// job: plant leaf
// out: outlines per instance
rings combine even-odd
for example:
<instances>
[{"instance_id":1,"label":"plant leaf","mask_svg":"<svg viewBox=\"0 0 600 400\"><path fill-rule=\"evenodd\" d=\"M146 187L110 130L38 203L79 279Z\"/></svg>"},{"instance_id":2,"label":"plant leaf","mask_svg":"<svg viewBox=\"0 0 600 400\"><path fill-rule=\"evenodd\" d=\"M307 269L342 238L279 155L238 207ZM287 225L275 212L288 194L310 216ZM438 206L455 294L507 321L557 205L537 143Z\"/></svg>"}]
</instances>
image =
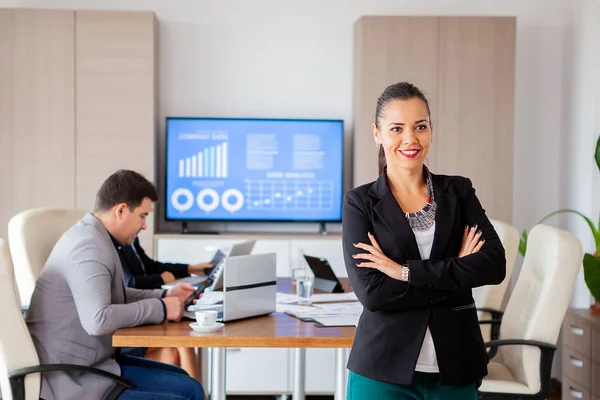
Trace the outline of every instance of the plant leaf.
<instances>
[{"instance_id":1,"label":"plant leaf","mask_svg":"<svg viewBox=\"0 0 600 400\"><path fill-rule=\"evenodd\" d=\"M596 164L600 172L600 136L597 141L596 149L595 154L595 158Z\"/></svg>"},{"instance_id":2,"label":"plant leaf","mask_svg":"<svg viewBox=\"0 0 600 400\"><path fill-rule=\"evenodd\" d=\"M591 293L596 300L600 301L600 258L588 253L584 254L583 262L584 276L586 284Z\"/></svg>"},{"instance_id":3,"label":"plant leaf","mask_svg":"<svg viewBox=\"0 0 600 400\"><path fill-rule=\"evenodd\" d=\"M521 255L524 256L525 256L527 244L527 231L524 229L522 232L522 237L520 238L518 250Z\"/></svg>"}]
</instances>

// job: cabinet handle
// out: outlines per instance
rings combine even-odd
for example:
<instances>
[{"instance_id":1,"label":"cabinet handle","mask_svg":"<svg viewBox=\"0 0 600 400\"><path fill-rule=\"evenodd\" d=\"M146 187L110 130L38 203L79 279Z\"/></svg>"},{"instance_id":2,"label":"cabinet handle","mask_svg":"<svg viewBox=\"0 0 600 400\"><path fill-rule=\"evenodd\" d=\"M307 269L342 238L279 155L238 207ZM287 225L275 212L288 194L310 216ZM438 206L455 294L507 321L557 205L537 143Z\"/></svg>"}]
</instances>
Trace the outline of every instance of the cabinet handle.
<instances>
[{"instance_id":1,"label":"cabinet handle","mask_svg":"<svg viewBox=\"0 0 600 400\"><path fill-rule=\"evenodd\" d=\"M573 325L570 325L570 329L573 334L577 336L583 336L584 333L584 329Z\"/></svg>"},{"instance_id":2,"label":"cabinet handle","mask_svg":"<svg viewBox=\"0 0 600 400\"><path fill-rule=\"evenodd\" d=\"M584 362L583 361L572 356L569 356L570 360L570 363L574 366L578 368L582 368L584 366Z\"/></svg>"},{"instance_id":3,"label":"cabinet handle","mask_svg":"<svg viewBox=\"0 0 600 400\"><path fill-rule=\"evenodd\" d=\"M573 398L579 399L583 399L583 392L581 392L570 387L570 393Z\"/></svg>"}]
</instances>

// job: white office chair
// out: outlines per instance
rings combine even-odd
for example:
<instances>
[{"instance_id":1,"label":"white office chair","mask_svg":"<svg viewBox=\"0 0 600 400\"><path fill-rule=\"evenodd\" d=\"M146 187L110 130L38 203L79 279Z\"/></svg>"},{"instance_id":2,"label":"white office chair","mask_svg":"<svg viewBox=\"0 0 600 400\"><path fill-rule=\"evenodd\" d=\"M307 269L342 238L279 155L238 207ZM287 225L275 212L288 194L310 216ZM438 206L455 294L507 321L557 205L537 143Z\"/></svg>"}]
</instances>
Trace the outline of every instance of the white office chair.
<instances>
[{"instance_id":1,"label":"white office chair","mask_svg":"<svg viewBox=\"0 0 600 400\"><path fill-rule=\"evenodd\" d=\"M13 261L21 306L28 306L38 277L52 249L62 234L72 226L85 215L86 211L79 209L57 208L35 208L18 213L12 217L8 225L9 243Z\"/></svg>"},{"instance_id":2,"label":"white office chair","mask_svg":"<svg viewBox=\"0 0 600 400\"><path fill-rule=\"evenodd\" d=\"M566 311L570 303L575 283L582 261L582 251L580 243L575 236L566 231L541 224L536 226L530 231L527 250L519 277L505 310L500 329L500 340L485 343L487 348L497 347L503 363L491 361L488 365L488 373L478 391L478 398L482 400L495 399L546 399L550 392L551 368L558 337Z\"/></svg>"},{"instance_id":3,"label":"white office chair","mask_svg":"<svg viewBox=\"0 0 600 400\"><path fill-rule=\"evenodd\" d=\"M517 256L519 243L519 231L513 226L494 219L490 219L505 249L506 267L506 276L502 283L495 285L489 285L473 289L473 295L478 311L479 320L498 320L502 319L503 312L502 305L514 267L515 261ZM494 324L481 324L481 330L484 341L497 340L499 335L499 331L500 325Z\"/></svg>"},{"instance_id":4,"label":"white office chair","mask_svg":"<svg viewBox=\"0 0 600 400\"><path fill-rule=\"evenodd\" d=\"M38 356L31 337L21 314L18 296L15 290L14 271L12 265L8 246L4 240L0 238L0 304L3 304L0 308L0 345L0 388L3 400L24 400L39 399L40 389L40 372L55 371L74 371L92 373L113 381L113 387L103 399L108 400L116 399L123 390L133 386L123 378L99 369L85 366L68 364L52 364L40 365Z\"/></svg>"}]
</instances>

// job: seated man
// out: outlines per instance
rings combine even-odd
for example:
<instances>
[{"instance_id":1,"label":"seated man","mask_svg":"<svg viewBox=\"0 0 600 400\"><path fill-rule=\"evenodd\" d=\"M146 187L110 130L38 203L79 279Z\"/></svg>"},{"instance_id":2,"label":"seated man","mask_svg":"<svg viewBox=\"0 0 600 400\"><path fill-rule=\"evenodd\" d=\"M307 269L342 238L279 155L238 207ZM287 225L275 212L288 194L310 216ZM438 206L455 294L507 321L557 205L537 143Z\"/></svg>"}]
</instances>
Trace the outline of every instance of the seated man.
<instances>
[{"instance_id":1,"label":"seated man","mask_svg":"<svg viewBox=\"0 0 600 400\"><path fill-rule=\"evenodd\" d=\"M173 282L174 280L188 276L193 273L198 274L203 274L205 269L213 267L212 263L202 263L193 265L173 263L165 263L154 260L147 255L136 238L130 246L123 246L119 253L127 286L140 289L158 289L165 283ZM199 363L194 348L125 348L121 350L125 354L143 357L162 362L180 366L192 377L200 381Z\"/></svg>"},{"instance_id":2,"label":"seated man","mask_svg":"<svg viewBox=\"0 0 600 400\"><path fill-rule=\"evenodd\" d=\"M120 170L109 177L98 191L94 213L86 215L64 234L55 245L36 283L27 318L27 323L40 359L41 363L73 363L102 369L129 380L135 387L122 392L119 399L153 398L204 399L204 392L199 382L191 378L180 368L135 357L122 355L111 345L113 332L119 328L181 320L184 300L194 291L192 285L180 284L167 291L159 290L142 290L125 287L123 274L119 253L123 247L131 244L142 229L146 229L146 219L157 197L154 185L134 171ZM102 399L113 383L94 374L62 372L42 373L42 397L47 400L90 399Z\"/></svg>"}]
</instances>

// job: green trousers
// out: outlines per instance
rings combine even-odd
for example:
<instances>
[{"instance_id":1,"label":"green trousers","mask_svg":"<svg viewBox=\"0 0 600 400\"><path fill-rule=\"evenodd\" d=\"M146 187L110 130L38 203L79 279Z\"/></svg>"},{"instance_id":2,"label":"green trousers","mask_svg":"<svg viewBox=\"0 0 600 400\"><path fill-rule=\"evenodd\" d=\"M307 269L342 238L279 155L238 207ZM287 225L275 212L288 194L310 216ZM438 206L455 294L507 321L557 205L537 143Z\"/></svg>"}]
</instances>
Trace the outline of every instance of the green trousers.
<instances>
[{"instance_id":1,"label":"green trousers","mask_svg":"<svg viewBox=\"0 0 600 400\"><path fill-rule=\"evenodd\" d=\"M349 371L347 393L347 400L440 400L477 400L477 392L475 383L465 386L455 386L441 385L438 373L429 373L415 372L412 385L403 385L387 383L373 380Z\"/></svg>"}]
</instances>

